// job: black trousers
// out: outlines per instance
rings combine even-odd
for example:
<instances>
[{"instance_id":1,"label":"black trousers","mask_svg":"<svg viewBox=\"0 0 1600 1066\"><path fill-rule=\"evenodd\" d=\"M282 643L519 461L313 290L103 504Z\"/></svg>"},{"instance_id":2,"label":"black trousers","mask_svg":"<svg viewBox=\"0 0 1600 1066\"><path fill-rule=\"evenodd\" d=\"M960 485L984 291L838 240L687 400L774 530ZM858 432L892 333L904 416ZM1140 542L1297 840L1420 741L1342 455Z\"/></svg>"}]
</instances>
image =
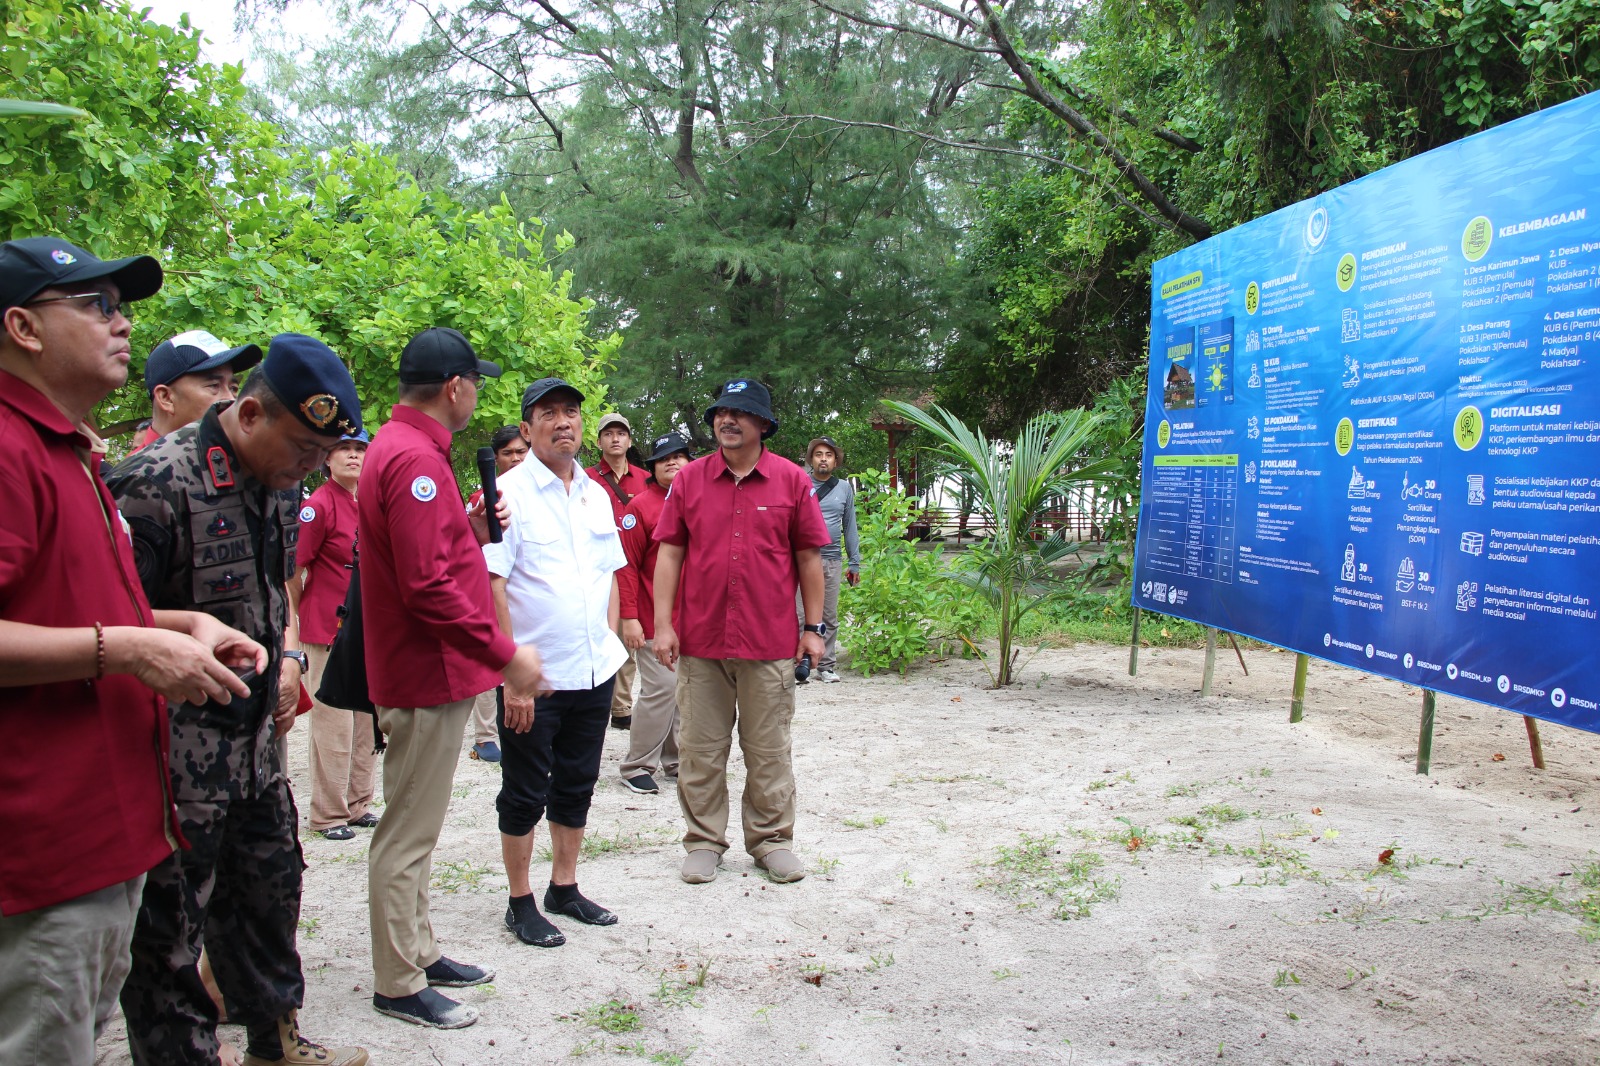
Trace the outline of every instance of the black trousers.
<instances>
[{"instance_id":1,"label":"black trousers","mask_svg":"<svg viewBox=\"0 0 1600 1066\"><path fill-rule=\"evenodd\" d=\"M527 733L516 733L506 728L503 702L497 715L502 753L502 787L496 801L500 832L519 837L532 831L542 816L559 825L577 828L585 827L603 752L614 682L614 677L589 690L559 691L535 700L534 723Z\"/></svg>"},{"instance_id":2,"label":"black trousers","mask_svg":"<svg viewBox=\"0 0 1600 1066\"><path fill-rule=\"evenodd\" d=\"M303 861L296 831L298 818L287 781L279 776L257 799L178 802L181 828L192 848L171 855L149 872L132 942L132 968L120 996L135 1066L215 1066L218 1056L216 1008L198 976L197 965L202 938L209 947L213 970L232 1022L249 1025L266 1024L303 1005L304 979L295 940L300 913Z\"/></svg>"}]
</instances>

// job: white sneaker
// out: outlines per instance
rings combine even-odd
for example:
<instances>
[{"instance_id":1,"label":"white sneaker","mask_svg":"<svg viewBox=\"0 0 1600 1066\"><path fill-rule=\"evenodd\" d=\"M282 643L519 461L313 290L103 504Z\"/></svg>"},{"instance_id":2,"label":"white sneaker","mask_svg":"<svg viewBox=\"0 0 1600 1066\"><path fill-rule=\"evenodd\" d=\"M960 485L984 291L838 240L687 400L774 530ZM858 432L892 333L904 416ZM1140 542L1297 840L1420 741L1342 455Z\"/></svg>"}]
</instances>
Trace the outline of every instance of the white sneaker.
<instances>
[{"instance_id":1,"label":"white sneaker","mask_svg":"<svg viewBox=\"0 0 1600 1066\"><path fill-rule=\"evenodd\" d=\"M841 676L836 672L831 670L822 670L817 673L816 677L818 681L826 683L837 683L842 680Z\"/></svg>"}]
</instances>

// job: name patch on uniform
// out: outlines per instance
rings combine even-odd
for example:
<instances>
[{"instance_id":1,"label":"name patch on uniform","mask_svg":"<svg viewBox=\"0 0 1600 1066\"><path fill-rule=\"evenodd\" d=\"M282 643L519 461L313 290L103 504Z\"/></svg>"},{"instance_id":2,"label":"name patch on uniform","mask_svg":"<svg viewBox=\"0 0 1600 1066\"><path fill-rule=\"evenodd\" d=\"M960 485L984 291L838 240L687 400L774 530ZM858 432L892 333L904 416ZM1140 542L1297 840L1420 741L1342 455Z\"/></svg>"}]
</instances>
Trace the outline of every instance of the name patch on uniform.
<instances>
[{"instance_id":1,"label":"name patch on uniform","mask_svg":"<svg viewBox=\"0 0 1600 1066\"><path fill-rule=\"evenodd\" d=\"M411 485L412 495L421 502L430 502L436 497L438 492L436 484L431 477L423 475L416 478Z\"/></svg>"},{"instance_id":2,"label":"name patch on uniform","mask_svg":"<svg viewBox=\"0 0 1600 1066\"><path fill-rule=\"evenodd\" d=\"M300 521L308 523L314 521L316 517L316 512L313 506L307 505L301 509L299 516Z\"/></svg>"},{"instance_id":3,"label":"name patch on uniform","mask_svg":"<svg viewBox=\"0 0 1600 1066\"><path fill-rule=\"evenodd\" d=\"M622 523L622 529L629 530L634 529L637 523L637 517L630 513L623 516Z\"/></svg>"}]
</instances>

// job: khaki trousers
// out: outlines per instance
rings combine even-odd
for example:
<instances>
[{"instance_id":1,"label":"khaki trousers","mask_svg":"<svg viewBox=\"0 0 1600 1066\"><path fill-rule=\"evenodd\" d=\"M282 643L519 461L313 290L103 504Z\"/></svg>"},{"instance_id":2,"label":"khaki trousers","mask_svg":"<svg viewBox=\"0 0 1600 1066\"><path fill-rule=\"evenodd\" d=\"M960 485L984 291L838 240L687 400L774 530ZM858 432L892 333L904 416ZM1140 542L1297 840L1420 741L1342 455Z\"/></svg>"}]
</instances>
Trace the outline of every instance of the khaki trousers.
<instances>
[{"instance_id":1,"label":"khaki trousers","mask_svg":"<svg viewBox=\"0 0 1600 1066\"><path fill-rule=\"evenodd\" d=\"M824 577L824 600L821 621L826 623L828 630L825 640L825 651L821 661L812 665L815 670L837 671L838 609L844 566L843 559L822 558ZM796 597L797 617L801 627L806 623L802 594L797 590Z\"/></svg>"},{"instance_id":2,"label":"khaki trousers","mask_svg":"<svg viewBox=\"0 0 1600 1066\"><path fill-rule=\"evenodd\" d=\"M312 789L309 823L312 830L321 831L345 825L367 813L375 797L377 760L374 747L370 717L366 714L328 706L314 699L312 708L304 717L309 719L309 767ZM306 643L302 646L309 660L308 691L314 695L320 686L329 653L329 645Z\"/></svg>"},{"instance_id":3,"label":"khaki trousers","mask_svg":"<svg viewBox=\"0 0 1600 1066\"><path fill-rule=\"evenodd\" d=\"M130 969L130 944L146 878L141 876L66 901L16 915L0 916L0 1063L17 1066L88 1064L95 1061L95 1041L115 1013L119 994Z\"/></svg>"},{"instance_id":4,"label":"khaki trousers","mask_svg":"<svg viewBox=\"0 0 1600 1066\"><path fill-rule=\"evenodd\" d=\"M492 741L498 745L499 739L497 720L497 689L491 689L475 698L471 719L474 746Z\"/></svg>"},{"instance_id":5,"label":"khaki trousers","mask_svg":"<svg viewBox=\"0 0 1600 1066\"><path fill-rule=\"evenodd\" d=\"M679 718L676 696L676 673L657 661L651 643L646 643L635 655L640 683L639 694L633 705L628 753L620 766L621 777L626 780L641 773L676 775L679 767L678 740Z\"/></svg>"},{"instance_id":6,"label":"khaki trousers","mask_svg":"<svg viewBox=\"0 0 1600 1066\"><path fill-rule=\"evenodd\" d=\"M429 889L432 855L446 817L466 723L474 701L465 699L436 707L411 709L378 708L378 720L388 742L383 759L383 782L386 808L369 848L369 900L375 992L392 998L415 994L428 985L423 969L441 957L429 918Z\"/></svg>"},{"instance_id":7,"label":"khaki trousers","mask_svg":"<svg viewBox=\"0 0 1600 1066\"><path fill-rule=\"evenodd\" d=\"M610 712L613 717L626 717L632 713L630 709L633 702L633 690L636 673L635 659L638 657L635 652L629 651L627 659L615 676L615 683L613 691Z\"/></svg>"},{"instance_id":8,"label":"khaki trousers","mask_svg":"<svg viewBox=\"0 0 1600 1066\"><path fill-rule=\"evenodd\" d=\"M792 848L796 801L791 755L791 729L794 710L794 663L787 659L768 661L682 657L677 661L680 759L678 795L687 826L683 840L686 851L708 849L723 853L728 847L726 833L729 814L726 771L735 724L747 769L742 808L745 850L756 860L775 850Z\"/></svg>"}]
</instances>

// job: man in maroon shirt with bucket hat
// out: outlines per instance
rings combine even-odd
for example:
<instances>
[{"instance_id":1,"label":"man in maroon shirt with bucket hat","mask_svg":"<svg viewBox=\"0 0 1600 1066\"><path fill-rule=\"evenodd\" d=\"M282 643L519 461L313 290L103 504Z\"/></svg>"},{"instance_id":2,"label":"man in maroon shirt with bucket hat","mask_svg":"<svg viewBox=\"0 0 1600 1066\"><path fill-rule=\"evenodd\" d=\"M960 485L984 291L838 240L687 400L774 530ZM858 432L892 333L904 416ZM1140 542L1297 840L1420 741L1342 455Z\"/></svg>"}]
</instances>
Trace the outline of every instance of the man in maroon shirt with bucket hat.
<instances>
[{"instance_id":1,"label":"man in maroon shirt with bucket hat","mask_svg":"<svg viewBox=\"0 0 1600 1066\"><path fill-rule=\"evenodd\" d=\"M778 429L766 386L743 377L726 383L705 415L720 448L677 473L654 532L660 546L654 580L655 654L662 665L677 669L680 722L679 801L686 823L682 877L689 884L713 881L727 843L728 802L726 768L736 721L747 772L743 801L744 845L758 866L775 882L795 882L806 874L792 847L797 800L790 752L796 663L807 657L814 666L824 654L822 546L832 542L806 473L793 463L766 450L763 441ZM681 576L686 591L679 607L682 634L675 629L673 611ZM793 606L797 584L803 600L804 628L798 626Z\"/></svg>"},{"instance_id":2,"label":"man in maroon shirt with bucket hat","mask_svg":"<svg viewBox=\"0 0 1600 1066\"><path fill-rule=\"evenodd\" d=\"M161 287L162 270L148 255L106 262L58 238L32 238L0 244L0 475L8 489L0 519L0 750L0 821L8 830L0 858L0 1063L89 1063L98 1031L113 1015L130 963L129 946L147 872L182 845L167 773L169 730L163 699L224 702L251 691L230 668L267 669L266 649L207 615L184 611L152 611L141 586L126 528L97 472L107 448L85 421L93 407L128 378L130 324L123 303L150 297Z\"/></svg>"},{"instance_id":3,"label":"man in maroon shirt with bucket hat","mask_svg":"<svg viewBox=\"0 0 1600 1066\"><path fill-rule=\"evenodd\" d=\"M431 858L446 816L466 723L476 696L504 681L508 695L530 695L543 684L539 656L532 646L520 647L500 631L480 544L488 540L487 517L480 502L469 519L450 461L450 440L470 423L484 378L500 376L499 365L478 359L468 340L456 330L434 327L419 333L403 350L399 365L399 401L367 452L358 502L363 622L368 633L383 633L383 639L365 644L369 691L387 742L382 767L386 807L368 852L375 1010L405 1021L436 1028L461 1028L477 1021L477 1009L444 996L435 989L488 983L493 973L442 956L429 919L428 883Z\"/></svg>"}]
</instances>

